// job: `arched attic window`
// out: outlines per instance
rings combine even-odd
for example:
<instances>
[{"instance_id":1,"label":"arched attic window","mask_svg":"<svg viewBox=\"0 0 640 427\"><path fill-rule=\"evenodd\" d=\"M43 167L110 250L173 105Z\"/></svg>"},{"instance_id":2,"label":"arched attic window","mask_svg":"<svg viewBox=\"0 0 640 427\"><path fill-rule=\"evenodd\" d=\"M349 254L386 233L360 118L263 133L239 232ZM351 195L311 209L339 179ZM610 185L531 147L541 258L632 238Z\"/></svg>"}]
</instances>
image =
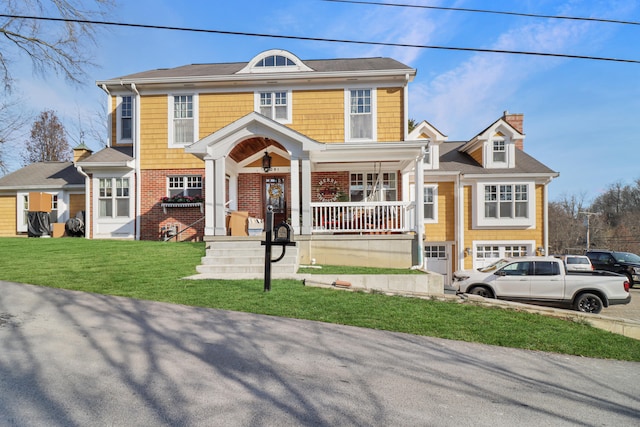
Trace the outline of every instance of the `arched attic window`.
<instances>
[{"instance_id":1,"label":"arched attic window","mask_svg":"<svg viewBox=\"0 0 640 427\"><path fill-rule=\"evenodd\" d=\"M310 67L306 66L300 59L291 53L284 50L273 49L261 53L252 58L244 68L237 72L237 74L258 73L291 72L302 71L313 71Z\"/></svg>"}]
</instances>

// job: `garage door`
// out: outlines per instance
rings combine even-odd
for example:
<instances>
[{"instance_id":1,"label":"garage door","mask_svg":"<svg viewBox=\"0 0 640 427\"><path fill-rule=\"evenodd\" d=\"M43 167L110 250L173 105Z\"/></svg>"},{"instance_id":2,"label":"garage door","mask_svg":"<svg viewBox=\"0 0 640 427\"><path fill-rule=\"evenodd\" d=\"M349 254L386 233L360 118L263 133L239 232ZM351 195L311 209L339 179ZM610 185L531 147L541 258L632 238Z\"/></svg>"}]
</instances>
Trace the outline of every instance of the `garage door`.
<instances>
[{"instance_id":1,"label":"garage door","mask_svg":"<svg viewBox=\"0 0 640 427\"><path fill-rule=\"evenodd\" d=\"M481 268L493 263L502 258L508 258L526 256L533 253L530 245L522 244L524 245L512 244L507 245L493 244L482 244L474 246L474 269Z\"/></svg>"}]
</instances>

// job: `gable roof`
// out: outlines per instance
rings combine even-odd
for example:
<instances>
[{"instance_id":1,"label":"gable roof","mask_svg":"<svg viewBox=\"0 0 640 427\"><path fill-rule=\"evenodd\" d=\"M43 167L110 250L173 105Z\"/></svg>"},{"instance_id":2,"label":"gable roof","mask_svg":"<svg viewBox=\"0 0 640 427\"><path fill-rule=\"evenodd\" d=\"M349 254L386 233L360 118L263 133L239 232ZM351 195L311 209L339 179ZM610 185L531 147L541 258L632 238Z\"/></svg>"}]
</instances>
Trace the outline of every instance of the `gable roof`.
<instances>
[{"instance_id":1,"label":"gable roof","mask_svg":"<svg viewBox=\"0 0 640 427\"><path fill-rule=\"evenodd\" d=\"M96 82L98 85L165 82L173 80L209 80L213 81L224 80L228 78L241 79L255 79L257 74L237 74L250 62L236 62L230 63L193 64L170 68L164 68L136 73ZM385 73L415 76L416 70L394 59L386 57L375 57L371 58L354 58L319 60L304 60L303 63L313 70L312 71L282 72L281 76L298 74L307 76L311 73L325 74L342 73ZM266 78L273 79L274 73L264 73Z\"/></svg>"},{"instance_id":2,"label":"gable roof","mask_svg":"<svg viewBox=\"0 0 640 427\"><path fill-rule=\"evenodd\" d=\"M515 167L511 168L488 169L479 164L468 154L459 150L468 142L445 142L440 145L440 167L439 171L459 172L463 175L472 175L476 174L480 175L519 174L535 174L556 176L559 174L520 149L515 149Z\"/></svg>"},{"instance_id":3,"label":"gable roof","mask_svg":"<svg viewBox=\"0 0 640 427\"><path fill-rule=\"evenodd\" d=\"M40 162L28 165L12 173L0 178L0 190L17 190L40 189L84 188L85 183L84 178L76 169L73 162Z\"/></svg>"},{"instance_id":4,"label":"gable roof","mask_svg":"<svg viewBox=\"0 0 640 427\"><path fill-rule=\"evenodd\" d=\"M78 162L78 165L83 166L129 166L128 163L133 161L133 146L123 146L121 147L108 147L103 149L81 161Z\"/></svg>"}]
</instances>

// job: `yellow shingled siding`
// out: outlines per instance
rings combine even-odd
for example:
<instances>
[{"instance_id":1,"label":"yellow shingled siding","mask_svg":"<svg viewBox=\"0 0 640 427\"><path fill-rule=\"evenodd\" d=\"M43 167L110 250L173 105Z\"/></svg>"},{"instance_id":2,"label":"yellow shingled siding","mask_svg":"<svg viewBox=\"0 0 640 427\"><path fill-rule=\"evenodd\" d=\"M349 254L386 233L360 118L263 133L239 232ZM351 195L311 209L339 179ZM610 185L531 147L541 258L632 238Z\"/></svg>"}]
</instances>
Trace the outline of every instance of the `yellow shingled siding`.
<instances>
[{"instance_id":1,"label":"yellow shingled siding","mask_svg":"<svg viewBox=\"0 0 640 427\"><path fill-rule=\"evenodd\" d=\"M0 196L0 236L16 236L17 223L16 222L16 211L17 213L16 198L15 194L8 196Z\"/></svg>"},{"instance_id":2,"label":"yellow shingled siding","mask_svg":"<svg viewBox=\"0 0 640 427\"><path fill-rule=\"evenodd\" d=\"M536 227L533 229L492 229L484 230L472 229L472 210L479 207L474 207L473 203L472 186L465 186L463 191L465 208L464 213L464 247L472 247L474 241L482 240L483 241L501 240L518 241L531 240L535 241L535 247L542 246L544 237L543 217L544 193L544 185L535 185L536 201ZM465 268L472 268L472 257L465 257Z\"/></svg>"},{"instance_id":3,"label":"yellow shingled siding","mask_svg":"<svg viewBox=\"0 0 640 427\"><path fill-rule=\"evenodd\" d=\"M455 209L454 186L453 182L438 183L437 197L438 215L438 223L432 224L425 224L425 236L428 241L453 241L455 238Z\"/></svg>"},{"instance_id":4,"label":"yellow shingled siding","mask_svg":"<svg viewBox=\"0 0 640 427\"><path fill-rule=\"evenodd\" d=\"M469 154L478 164L483 165L483 147L481 146Z\"/></svg>"},{"instance_id":5,"label":"yellow shingled siding","mask_svg":"<svg viewBox=\"0 0 640 427\"><path fill-rule=\"evenodd\" d=\"M344 142L344 90L338 89L333 90L298 90L293 92L292 97L292 121L291 128L317 141L329 143L336 142Z\"/></svg>"},{"instance_id":6,"label":"yellow shingled siding","mask_svg":"<svg viewBox=\"0 0 640 427\"><path fill-rule=\"evenodd\" d=\"M149 95L141 97L140 103L140 111L141 121L144 125L140 131L140 160L142 169L165 169L188 168L203 168L203 162L191 154L186 154L182 148L168 148L168 99L167 95Z\"/></svg>"},{"instance_id":7,"label":"yellow shingled siding","mask_svg":"<svg viewBox=\"0 0 640 427\"><path fill-rule=\"evenodd\" d=\"M254 111L254 96L253 92L246 92L242 93L221 93L199 94L199 139L203 138L211 134L225 126Z\"/></svg>"},{"instance_id":8,"label":"yellow shingled siding","mask_svg":"<svg viewBox=\"0 0 640 427\"><path fill-rule=\"evenodd\" d=\"M403 88L397 87L392 88L378 88L377 93L377 133L378 141L402 141L404 134L404 92Z\"/></svg>"}]
</instances>

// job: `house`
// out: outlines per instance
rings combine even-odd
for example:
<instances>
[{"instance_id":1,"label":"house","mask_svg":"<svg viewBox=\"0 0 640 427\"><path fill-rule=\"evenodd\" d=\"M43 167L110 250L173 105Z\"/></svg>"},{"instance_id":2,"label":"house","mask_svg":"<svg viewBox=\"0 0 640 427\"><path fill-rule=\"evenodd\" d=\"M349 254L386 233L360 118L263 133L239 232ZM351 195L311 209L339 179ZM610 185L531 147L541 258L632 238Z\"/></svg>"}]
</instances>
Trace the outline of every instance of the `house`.
<instances>
[{"instance_id":1,"label":"house","mask_svg":"<svg viewBox=\"0 0 640 427\"><path fill-rule=\"evenodd\" d=\"M32 164L0 178L0 236L28 235L28 221L27 217L30 210L29 193L42 193L51 194L50 222L63 224L70 218L85 210L85 179L76 169L73 162L43 162Z\"/></svg>"},{"instance_id":2,"label":"house","mask_svg":"<svg viewBox=\"0 0 640 427\"><path fill-rule=\"evenodd\" d=\"M547 185L557 174L524 152L523 115L506 113L469 141L453 142L425 120L409 133L408 90L418 71L390 58L303 60L285 50L268 50L243 63L194 64L170 69L158 69L96 82L108 96L109 147L94 154L78 156L74 164L86 183L86 237L95 238L205 240L209 249L260 246L262 222L268 205L273 207L275 222L289 222L297 243L294 263L308 263L408 267L419 264L448 277L453 270L480 266L499 257L544 253L547 246ZM212 265L222 254L211 255Z\"/></svg>"}]
</instances>

